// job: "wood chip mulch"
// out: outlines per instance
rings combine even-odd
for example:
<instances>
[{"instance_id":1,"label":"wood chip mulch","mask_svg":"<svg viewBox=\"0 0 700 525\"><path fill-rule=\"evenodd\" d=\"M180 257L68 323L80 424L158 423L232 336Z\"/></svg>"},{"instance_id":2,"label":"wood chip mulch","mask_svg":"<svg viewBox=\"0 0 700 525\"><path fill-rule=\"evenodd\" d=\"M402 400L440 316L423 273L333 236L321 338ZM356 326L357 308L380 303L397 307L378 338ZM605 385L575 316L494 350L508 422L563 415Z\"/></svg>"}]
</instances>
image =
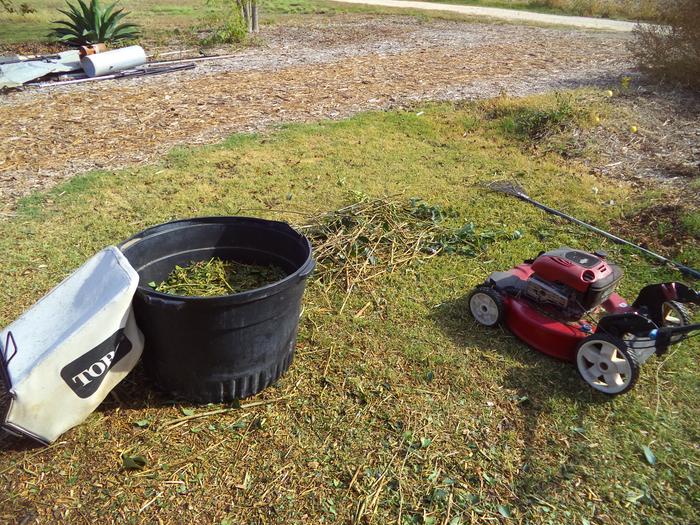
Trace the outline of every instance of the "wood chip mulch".
<instances>
[{"instance_id":1,"label":"wood chip mulch","mask_svg":"<svg viewBox=\"0 0 700 525\"><path fill-rule=\"evenodd\" d=\"M625 35L520 26L439 21L419 22L410 17L343 16L332 20L314 19L305 26L269 27L262 36L268 45L240 52L240 57L221 62L201 64L193 71L140 79L101 82L12 93L0 97L0 212L8 214L18 198L33 190L46 188L75 174L97 168L109 169L149 162L176 145L210 143L235 132L258 130L283 122L342 118L365 110L395 107L426 99L459 99L493 96L504 90L515 95L610 81L629 66Z\"/></svg>"}]
</instances>

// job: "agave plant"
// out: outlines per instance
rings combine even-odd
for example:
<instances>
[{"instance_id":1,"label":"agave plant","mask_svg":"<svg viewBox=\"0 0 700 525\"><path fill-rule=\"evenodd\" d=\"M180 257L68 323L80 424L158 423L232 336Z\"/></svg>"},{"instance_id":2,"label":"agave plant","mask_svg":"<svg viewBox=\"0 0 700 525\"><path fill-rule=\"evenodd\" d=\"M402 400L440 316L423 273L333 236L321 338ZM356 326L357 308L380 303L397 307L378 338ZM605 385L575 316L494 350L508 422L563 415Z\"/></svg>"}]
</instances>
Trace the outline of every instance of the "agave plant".
<instances>
[{"instance_id":1,"label":"agave plant","mask_svg":"<svg viewBox=\"0 0 700 525\"><path fill-rule=\"evenodd\" d=\"M79 46L107 42L113 42L132 38L138 35L138 30L135 24L119 22L129 14L122 9L115 9L118 3L113 3L103 8L98 0L90 0L89 6L82 0L77 0L77 4L72 4L67 0L68 10L58 10L70 19L54 21L59 26L52 29L50 35L70 45Z\"/></svg>"}]
</instances>

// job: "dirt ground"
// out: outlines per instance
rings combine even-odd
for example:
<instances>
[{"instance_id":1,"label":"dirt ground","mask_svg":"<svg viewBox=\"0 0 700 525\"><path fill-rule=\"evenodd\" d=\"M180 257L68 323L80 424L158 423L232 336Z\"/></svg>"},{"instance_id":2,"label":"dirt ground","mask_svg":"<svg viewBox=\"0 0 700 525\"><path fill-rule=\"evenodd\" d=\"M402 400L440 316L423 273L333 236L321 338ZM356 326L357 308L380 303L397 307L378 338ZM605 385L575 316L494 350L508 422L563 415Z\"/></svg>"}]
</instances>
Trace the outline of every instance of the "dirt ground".
<instances>
[{"instance_id":1,"label":"dirt ground","mask_svg":"<svg viewBox=\"0 0 700 525\"><path fill-rule=\"evenodd\" d=\"M696 93L648 85L638 85L628 90L618 89L614 105L626 110L628 117L625 121L611 122L607 128L601 128L594 140L601 146L604 165L599 169L603 172L612 172L640 185L657 182L683 187L694 178L700 177L700 96ZM629 133L630 125L637 125L638 133ZM611 128L625 133L608 133Z\"/></svg>"},{"instance_id":2,"label":"dirt ground","mask_svg":"<svg viewBox=\"0 0 700 525\"><path fill-rule=\"evenodd\" d=\"M17 199L33 190L46 188L74 174L97 168L115 168L150 161L177 145L213 142L233 132L259 130L278 123L344 117L365 110L390 108L428 99L454 100L493 96L505 91L511 94L525 94L581 85L609 83L631 68L626 46L629 35L576 30L434 20L421 21L413 17L342 16L310 18L295 25L264 27L260 47L243 50L233 59L198 64L196 70L147 78L32 89L0 96L0 195L3 213L10 213Z\"/></svg>"},{"instance_id":3,"label":"dirt ground","mask_svg":"<svg viewBox=\"0 0 700 525\"><path fill-rule=\"evenodd\" d=\"M699 94L647 85L642 85L628 91L619 90L614 100L614 106L618 109L616 118L588 132L587 141L595 144L599 154L591 171L626 181L636 188L638 194L657 195L662 192L663 198L658 197L641 207L633 204L629 209L641 208L627 214L620 220L613 223L612 228L618 235L635 240L638 244L656 251L682 258L683 246L699 241L700 237L683 225L683 217L700 209L700 100ZM629 133L632 125L639 127L637 133Z\"/></svg>"}]
</instances>

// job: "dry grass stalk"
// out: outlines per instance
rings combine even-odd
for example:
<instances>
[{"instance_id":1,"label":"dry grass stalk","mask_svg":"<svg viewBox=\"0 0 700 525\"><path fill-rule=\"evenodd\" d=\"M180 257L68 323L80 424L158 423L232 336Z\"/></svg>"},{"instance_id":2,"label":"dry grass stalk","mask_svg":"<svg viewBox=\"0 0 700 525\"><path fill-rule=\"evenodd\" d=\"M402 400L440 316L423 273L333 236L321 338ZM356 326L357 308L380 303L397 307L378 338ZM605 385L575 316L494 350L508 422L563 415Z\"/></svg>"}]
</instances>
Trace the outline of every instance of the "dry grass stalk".
<instances>
[{"instance_id":1,"label":"dry grass stalk","mask_svg":"<svg viewBox=\"0 0 700 525\"><path fill-rule=\"evenodd\" d=\"M161 425L160 430L175 428L192 420L230 412L243 410L278 402L292 397L292 393L275 399L264 400L241 404L238 406L228 407L191 415L181 417L166 421Z\"/></svg>"}]
</instances>

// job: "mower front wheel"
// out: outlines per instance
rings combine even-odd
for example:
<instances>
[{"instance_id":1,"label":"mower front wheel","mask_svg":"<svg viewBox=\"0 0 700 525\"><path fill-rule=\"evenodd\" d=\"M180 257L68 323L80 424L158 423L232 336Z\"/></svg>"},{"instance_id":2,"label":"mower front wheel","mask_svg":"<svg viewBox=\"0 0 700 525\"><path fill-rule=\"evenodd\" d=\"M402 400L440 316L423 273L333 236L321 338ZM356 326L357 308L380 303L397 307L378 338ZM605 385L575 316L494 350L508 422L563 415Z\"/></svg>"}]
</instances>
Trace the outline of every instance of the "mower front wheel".
<instances>
[{"instance_id":1,"label":"mower front wheel","mask_svg":"<svg viewBox=\"0 0 700 525\"><path fill-rule=\"evenodd\" d=\"M500 294L492 288L487 286L478 286L471 294L469 298L469 306L471 314L478 323L484 326L493 327L497 325L503 320L504 312L503 300Z\"/></svg>"},{"instance_id":2,"label":"mower front wheel","mask_svg":"<svg viewBox=\"0 0 700 525\"><path fill-rule=\"evenodd\" d=\"M633 350L629 349L623 340L606 334L594 334L582 340L577 349L576 362L579 373L585 382L594 389L611 396L622 394L630 390L635 384L639 376L640 365Z\"/></svg>"}]
</instances>

